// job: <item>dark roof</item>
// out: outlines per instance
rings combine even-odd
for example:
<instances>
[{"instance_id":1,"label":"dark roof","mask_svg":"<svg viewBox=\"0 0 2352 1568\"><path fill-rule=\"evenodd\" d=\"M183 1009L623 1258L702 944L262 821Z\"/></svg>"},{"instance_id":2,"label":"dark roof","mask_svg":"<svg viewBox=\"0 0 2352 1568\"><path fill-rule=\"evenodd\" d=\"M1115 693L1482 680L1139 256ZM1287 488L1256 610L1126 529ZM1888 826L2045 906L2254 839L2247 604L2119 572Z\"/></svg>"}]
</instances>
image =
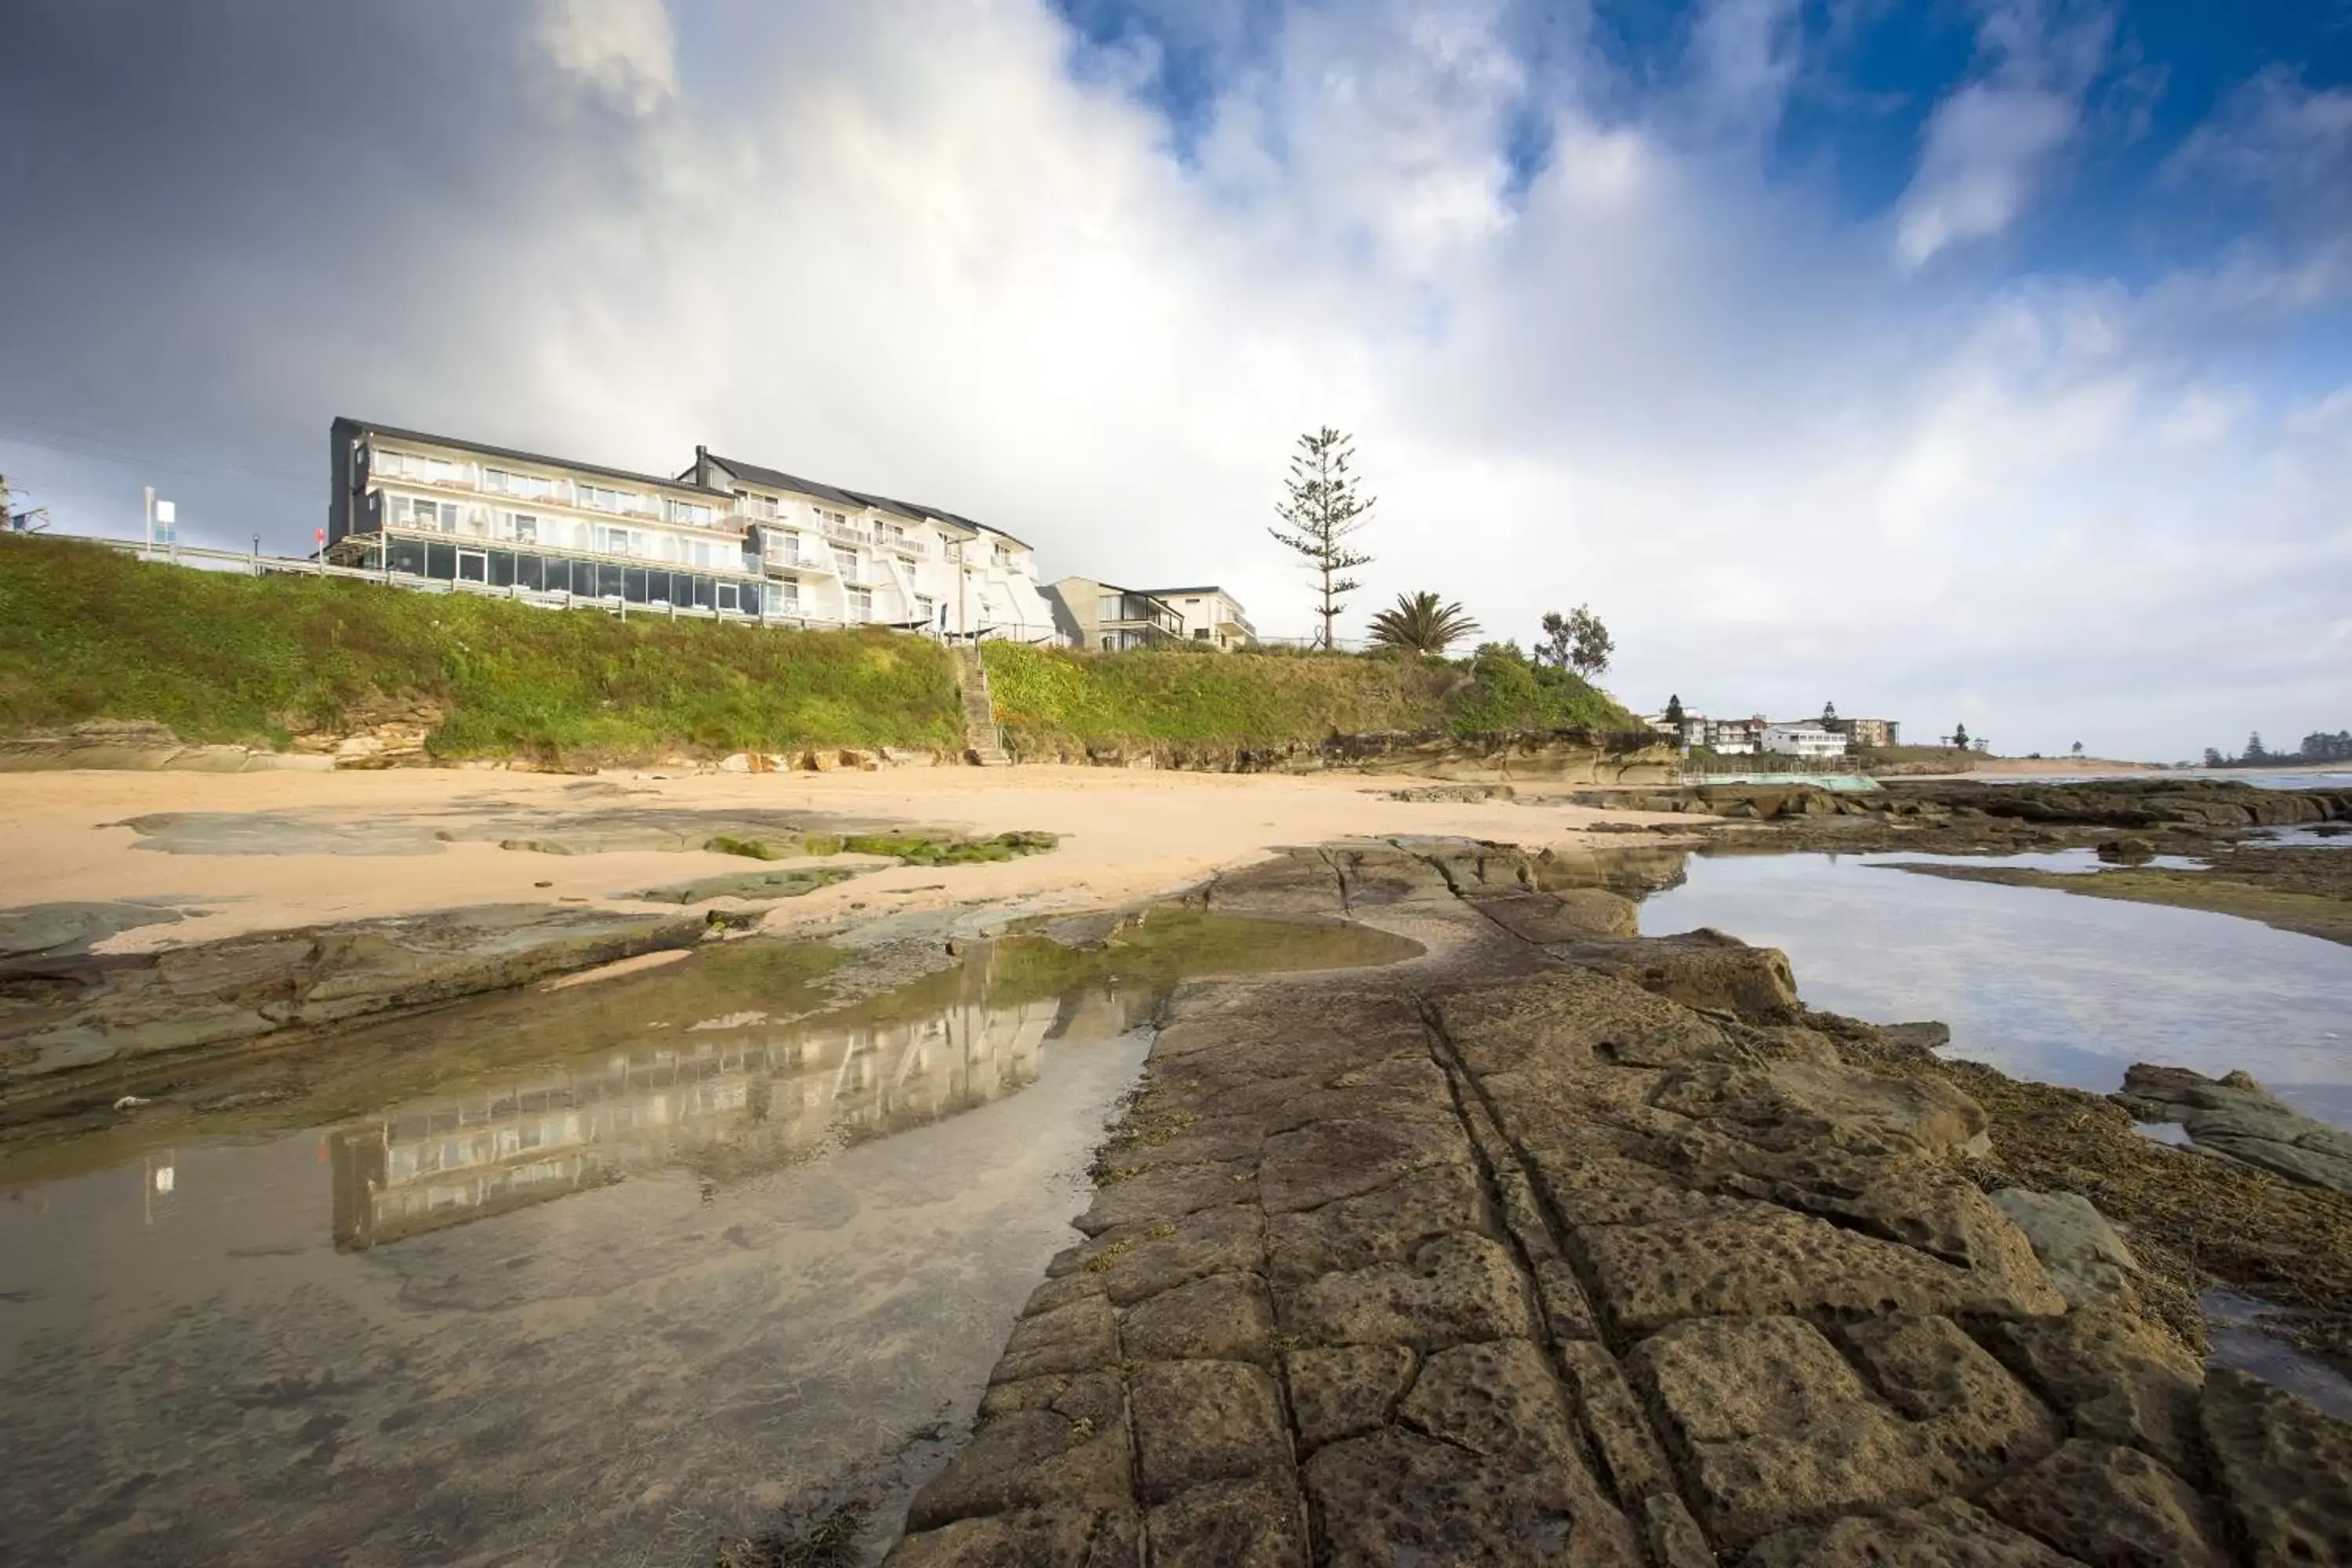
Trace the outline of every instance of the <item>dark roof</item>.
<instances>
[{"instance_id":1,"label":"dark roof","mask_svg":"<svg viewBox=\"0 0 2352 1568\"><path fill-rule=\"evenodd\" d=\"M450 447L518 462L542 465L726 498L729 493L684 480L480 443L339 416L332 423L337 430L348 429L394 439Z\"/></svg>"},{"instance_id":2,"label":"dark roof","mask_svg":"<svg viewBox=\"0 0 2352 1568\"><path fill-rule=\"evenodd\" d=\"M861 508L868 504L855 492L787 473L721 457L716 454L706 454L711 463L726 469L737 478L750 482L815 496L854 508Z\"/></svg>"},{"instance_id":3,"label":"dark roof","mask_svg":"<svg viewBox=\"0 0 2352 1568\"><path fill-rule=\"evenodd\" d=\"M1164 588L1142 590L1154 595L1222 594L1231 599L1234 596L1220 587L1209 585Z\"/></svg>"},{"instance_id":4,"label":"dark roof","mask_svg":"<svg viewBox=\"0 0 2352 1568\"><path fill-rule=\"evenodd\" d=\"M939 520L979 532L994 534L1025 549L1029 545L1004 531L943 510L869 492L861 492L723 458L716 454L706 454L710 462L748 481L829 499L845 505L887 510L917 520Z\"/></svg>"},{"instance_id":5,"label":"dark roof","mask_svg":"<svg viewBox=\"0 0 2352 1568\"><path fill-rule=\"evenodd\" d=\"M896 513L919 521L928 521L939 516L916 506L884 496L853 490L845 492L869 507Z\"/></svg>"}]
</instances>

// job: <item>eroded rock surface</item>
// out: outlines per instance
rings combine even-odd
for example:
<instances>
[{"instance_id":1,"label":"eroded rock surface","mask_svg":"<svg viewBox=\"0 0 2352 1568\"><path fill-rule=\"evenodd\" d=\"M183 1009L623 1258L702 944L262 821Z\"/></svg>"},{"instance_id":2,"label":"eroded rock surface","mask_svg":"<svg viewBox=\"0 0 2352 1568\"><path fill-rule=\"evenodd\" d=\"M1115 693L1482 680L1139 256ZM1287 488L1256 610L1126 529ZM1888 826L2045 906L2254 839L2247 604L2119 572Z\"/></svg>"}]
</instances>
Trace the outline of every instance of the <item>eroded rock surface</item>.
<instances>
[{"instance_id":1,"label":"eroded rock surface","mask_svg":"<svg viewBox=\"0 0 2352 1568\"><path fill-rule=\"evenodd\" d=\"M1987 1567L2352 1561L2352 1432L2283 1394L2204 1370L2122 1289L2131 1253L2089 1205L2024 1193L1988 1196L1963 1170L1986 1146L1982 1110L1948 1085L1880 1073L1805 1023L1780 956L1717 937L1661 943L1589 932L1585 911L1545 891L1538 861L1494 845L1368 842L1299 852L1213 884L1211 908L1454 921L1454 956L1365 974L1190 984L1169 1008L1140 1096L1103 1158L1108 1180L1011 1336L972 1445L919 1496L892 1564L1981 1564Z\"/></svg>"},{"instance_id":2,"label":"eroded rock surface","mask_svg":"<svg viewBox=\"0 0 2352 1568\"><path fill-rule=\"evenodd\" d=\"M21 1087L58 1072L142 1058L158 1053L229 1045L294 1028L387 1014L528 983L647 952L692 946L709 929L701 915L636 915L550 905L485 906L254 934L154 952L113 955L72 953L19 958L0 973L0 1090Z\"/></svg>"},{"instance_id":3,"label":"eroded rock surface","mask_svg":"<svg viewBox=\"0 0 2352 1568\"><path fill-rule=\"evenodd\" d=\"M2252 1076L2239 1070L2214 1080L2188 1068L2137 1063L2126 1070L2124 1090L2113 1098L2141 1119L2180 1122L2197 1148L2352 1196L2352 1135L2303 1115L2272 1094Z\"/></svg>"}]
</instances>

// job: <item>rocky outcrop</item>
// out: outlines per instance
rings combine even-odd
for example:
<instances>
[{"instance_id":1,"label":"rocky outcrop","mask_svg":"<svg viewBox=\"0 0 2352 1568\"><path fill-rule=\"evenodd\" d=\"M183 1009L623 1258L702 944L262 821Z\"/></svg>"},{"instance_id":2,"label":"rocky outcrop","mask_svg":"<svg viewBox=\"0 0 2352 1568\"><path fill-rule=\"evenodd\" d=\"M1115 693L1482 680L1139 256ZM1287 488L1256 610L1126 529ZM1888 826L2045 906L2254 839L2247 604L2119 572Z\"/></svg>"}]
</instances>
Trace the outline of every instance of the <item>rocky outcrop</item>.
<instances>
[{"instance_id":1,"label":"rocky outcrop","mask_svg":"<svg viewBox=\"0 0 2352 1568\"><path fill-rule=\"evenodd\" d=\"M1661 992L1635 939L1529 937L1580 924L1570 910L1543 911L1532 860L1486 846L1345 843L1221 877L1202 897L1211 908L1454 924L1453 956L1346 978L1194 984L1178 994L1151 1054L1147 1084L1100 1159L1104 1185L1011 1334L969 1447L917 1498L892 1565L1180 1563L2076 1564L2226 1563L2246 1540L2269 1562L2346 1561L2347 1430L2279 1394L2224 1383L2112 1289L2130 1253L2085 1204L1986 1194L1956 1162L1984 1150L1984 1112L1949 1084L1851 1059L1772 986L1698 1009Z\"/></svg>"},{"instance_id":2,"label":"rocky outcrop","mask_svg":"<svg viewBox=\"0 0 2352 1568\"><path fill-rule=\"evenodd\" d=\"M1015 1563L2226 1563L2239 1537L2278 1544L2273 1561L2339 1561L2352 1510L2337 1472L2298 1490L2300 1468L2334 1464L2347 1433L2313 1411L2251 1408L2240 1388L2206 1400L2203 1369L2116 1289L2132 1255L2087 1203L1983 1192L1954 1162L1985 1151L1984 1110L1940 1079L1883 1072L1807 1025L1781 964L1714 937L1689 974L1675 944L1588 935L1570 905L1545 910L1534 858L1475 844L1350 843L1290 854L1209 885L1208 908L1461 925L1457 956L1370 976L1189 985L1168 1011L1142 1092L1101 1158L1104 1187L1011 1334L969 1447L915 1501L893 1567Z\"/></svg>"},{"instance_id":3,"label":"rocky outcrop","mask_svg":"<svg viewBox=\"0 0 2352 1568\"><path fill-rule=\"evenodd\" d=\"M709 929L702 916L621 914L552 905L492 905L248 935L144 954L24 956L0 969L0 1094L45 1087L68 1071L142 1064L162 1054L244 1044L287 1030L392 1014L535 981L651 952L692 946Z\"/></svg>"},{"instance_id":4,"label":"rocky outcrop","mask_svg":"<svg viewBox=\"0 0 2352 1568\"><path fill-rule=\"evenodd\" d=\"M330 766L325 760L281 756L268 750L237 745L184 743L169 727L154 722L100 720L84 722L63 735L0 738L0 773L72 771L163 771L212 773L247 773L284 767Z\"/></svg>"},{"instance_id":5,"label":"rocky outcrop","mask_svg":"<svg viewBox=\"0 0 2352 1568\"><path fill-rule=\"evenodd\" d=\"M2273 1095L2250 1075L2239 1070L2214 1080L2186 1068L2137 1064L2126 1069L2124 1090L2112 1098L2140 1120L2181 1123L2195 1148L2352 1196L2352 1135L2306 1117Z\"/></svg>"},{"instance_id":6,"label":"rocky outcrop","mask_svg":"<svg viewBox=\"0 0 2352 1568\"><path fill-rule=\"evenodd\" d=\"M1680 763L1673 748L1655 743L1653 736L1575 731L1460 736L1436 731L1335 734L1322 741L1265 747L1158 742L1097 746L1047 754L1024 752L1021 759L1121 767L1161 767L1220 773L1306 773L1352 772L1401 774L1439 781L1496 784L1546 783L1603 786L1670 784Z\"/></svg>"}]
</instances>

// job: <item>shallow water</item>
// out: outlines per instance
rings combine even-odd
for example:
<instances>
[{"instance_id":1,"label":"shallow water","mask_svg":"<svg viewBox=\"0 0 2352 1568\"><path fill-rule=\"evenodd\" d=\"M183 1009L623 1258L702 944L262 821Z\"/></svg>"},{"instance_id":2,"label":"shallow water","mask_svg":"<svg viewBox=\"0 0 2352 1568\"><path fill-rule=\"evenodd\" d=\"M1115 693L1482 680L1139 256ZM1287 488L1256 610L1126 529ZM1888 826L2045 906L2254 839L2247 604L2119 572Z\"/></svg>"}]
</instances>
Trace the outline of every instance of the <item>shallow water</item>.
<instances>
[{"instance_id":1,"label":"shallow water","mask_svg":"<svg viewBox=\"0 0 2352 1568\"><path fill-rule=\"evenodd\" d=\"M161 1103L103 1132L11 1145L0 1160L0 1561L32 1563L709 1563L719 1540L778 1527L804 1507L863 1493L885 1524L971 1413L1009 1324L1085 1201L1087 1158L1146 1052L1146 1025L1174 976L1201 969L1324 967L1405 957L1414 945L1372 932L1181 914L1097 955L1017 939L880 999L800 1023L768 1022L811 1002L809 950L733 943L667 969L562 993L497 996L240 1069L202 1104Z\"/></svg>"},{"instance_id":2,"label":"shallow water","mask_svg":"<svg viewBox=\"0 0 2352 1568\"><path fill-rule=\"evenodd\" d=\"M2266 1321L2281 1310L2271 1303L2222 1288L2203 1291L2199 1300L2208 1331L2207 1365L2229 1367L2290 1392L2341 1420L2352 1421L2352 1381L2268 1330Z\"/></svg>"},{"instance_id":3,"label":"shallow water","mask_svg":"<svg viewBox=\"0 0 2352 1568\"><path fill-rule=\"evenodd\" d=\"M1801 855L1692 858L1684 883L1651 897L1642 908L1642 931L1655 936L1710 926L1789 952L1801 992L1811 1005L1878 1022L1940 1019L1953 1028L1953 1053L1988 1062L2013 1075L2109 1093L2137 1060L2187 1067L2213 1076L2243 1068L2310 1115L2352 1128L2352 948L2221 914L2074 896L2064 892L1903 874L1889 865L1927 857Z\"/></svg>"}]
</instances>

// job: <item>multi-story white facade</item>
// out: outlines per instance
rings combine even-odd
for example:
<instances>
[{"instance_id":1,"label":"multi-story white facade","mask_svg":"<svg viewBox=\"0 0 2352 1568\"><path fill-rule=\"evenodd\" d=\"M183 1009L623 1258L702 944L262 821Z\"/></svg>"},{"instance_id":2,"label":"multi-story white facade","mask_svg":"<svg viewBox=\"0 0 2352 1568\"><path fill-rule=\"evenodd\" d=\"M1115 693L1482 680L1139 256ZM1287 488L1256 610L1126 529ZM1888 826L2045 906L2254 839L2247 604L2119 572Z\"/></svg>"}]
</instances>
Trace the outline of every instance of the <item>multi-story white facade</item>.
<instances>
[{"instance_id":1,"label":"multi-story white facade","mask_svg":"<svg viewBox=\"0 0 2352 1568\"><path fill-rule=\"evenodd\" d=\"M1760 748L1763 752L1801 757L1831 757L1843 755L1848 749L1848 737L1825 730L1817 721L1768 724L1762 733Z\"/></svg>"},{"instance_id":2,"label":"multi-story white facade","mask_svg":"<svg viewBox=\"0 0 2352 1568\"><path fill-rule=\"evenodd\" d=\"M1244 647L1255 641L1255 633L1237 598L1217 585L1190 587L1145 589L1140 591L1173 609L1181 620L1180 636L1190 640L1208 643L1223 650Z\"/></svg>"},{"instance_id":3,"label":"multi-story white facade","mask_svg":"<svg viewBox=\"0 0 2352 1568\"><path fill-rule=\"evenodd\" d=\"M754 559L745 558L745 527L727 492L674 479L338 418L331 427L333 485L326 552L330 559L399 575L585 599L755 616L789 613Z\"/></svg>"},{"instance_id":4,"label":"multi-story white facade","mask_svg":"<svg viewBox=\"0 0 2352 1568\"><path fill-rule=\"evenodd\" d=\"M675 479L338 417L331 430L333 484L326 551L329 560L405 577L507 590L517 594L816 624L879 625L940 635L1055 640L1053 613L1037 587L1033 551L1013 536L960 516L697 451L695 465Z\"/></svg>"},{"instance_id":5,"label":"multi-story white facade","mask_svg":"<svg viewBox=\"0 0 2352 1568\"><path fill-rule=\"evenodd\" d=\"M850 624L879 624L951 636L1001 637L1026 642L1054 639L1053 616L1036 584L1034 553L1026 544L995 529L940 510L823 483L698 449L696 465L684 477L698 487L726 492L747 529L745 551L794 613Z\"/></svg>"}]
</instances>

